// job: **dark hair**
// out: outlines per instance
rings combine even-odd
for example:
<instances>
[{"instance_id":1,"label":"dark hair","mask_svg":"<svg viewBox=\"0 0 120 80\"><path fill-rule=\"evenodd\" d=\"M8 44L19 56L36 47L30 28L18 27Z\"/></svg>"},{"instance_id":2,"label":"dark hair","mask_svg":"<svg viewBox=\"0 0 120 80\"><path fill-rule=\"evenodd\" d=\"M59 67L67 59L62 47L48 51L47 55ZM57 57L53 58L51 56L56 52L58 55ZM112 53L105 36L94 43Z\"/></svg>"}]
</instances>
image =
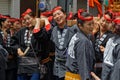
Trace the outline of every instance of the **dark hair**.
<instances>
[{"instance_id":1,"label":"dark hair","mask_svg":"<svg viewBox=\"0 0 120 80\"><path fill-rule=\"evenodd\" d=\"M35 17L35 14L32 12L28 13L28 15L32 16L30 17Z\"/></svg>"},{"instance_id":2,"label":"dark hair","mask_svg":"<svg viewBox=\"0 0 120 80\"><path fill-rule=\"evenodd\" d=\"M115 33L119 35L120 35L120 24L118 25L119 24L114 24L115 31L113 32Z\"/></svg>"},{"instance_id":3,"label":"dark hair","mask_svg":"<svg viewBox=\"0 0 120 80\"><path fill-rule=\"evenodd\" d=\"M77 17L77 24L81 24L83 27L83 25L85 21L80 19ZM86 17L92 16L90 14L86 12L82 12L81 15L81 16Z\"/></svg>"},{"instance_id":4,"label":"dark hair","mask_svg":"<svg viewBox=\"0 0 120 80\"><path fill-rule=\"evenodd\" d=\"M61 8L60 10L65 14L67 13ZM53 10L58 7L58 6L57 6L53 8ZM61 6L59 6L59 7L60 7Z\"/></svg>"},{"instance_id":5,"label":"dark hair","mask_svg":"<svg viewBox=\"0 0 120 80\"><path fill-rule=\"evenodd\" d=\"M112 20L114 17L113 13L109 11L107 11L106 10L105 15L109 15Z\"/></svg>"},{"instance_id":6,"label":"dark hair","mask_svg":"<svg viewBox=\"0 0 120 80\"><path fill-rule=\"evenodd\" d=\"M6 20L6 18L1 18L0 21L0 28L2 28L2 22L5 22Z\"/></svg>"},{"instance_id":7,"label":"dark hair","mask_svg":"<svg viewBox=\"0 0 120 80\"><path fill-rule=\"evenodd\" d=\"M77 19L78 15L76 12L73 16L73 19Z\"/></svg>"},{"instance_id":8,"label":"dark hair","mask_svg":"<svg viewBox=\"0 0 120 80\"><path fill-rule=\"evenodd\" d=\"M66 13L62 8L61 10L65 15Z\"/></svg>"}]
</instances>

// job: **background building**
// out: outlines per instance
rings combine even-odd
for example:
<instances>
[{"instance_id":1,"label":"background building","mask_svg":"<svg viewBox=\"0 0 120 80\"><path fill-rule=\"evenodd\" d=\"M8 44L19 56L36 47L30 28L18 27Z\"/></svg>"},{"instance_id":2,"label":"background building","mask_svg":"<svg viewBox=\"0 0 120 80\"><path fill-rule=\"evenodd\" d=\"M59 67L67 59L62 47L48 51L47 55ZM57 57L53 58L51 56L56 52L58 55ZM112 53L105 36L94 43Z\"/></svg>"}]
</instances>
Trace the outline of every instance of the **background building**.
<instances>
[{"instance_id":1,"label":"background building","mask_svg":"<svg viewBox=\"0 0 120 80\"><path fill-rule=\"evenodd\" d=\"M14 17L18 18L20 14L20 0L0 0L0 14L9 15L13 17Z\"/></svg>"},{"instance_id":2,"label":"background building","mask_svg":"<svg viewBox=\"0 0 120 80\"><path fill-rule=\"evenodd\" d=\"M96 4L94 8L90 8L87 3L88 0L56 0L59 1L55 4L60 5L61 5L66 12L70 12L71 11L75 13L75 11L76 13L78 9L83 8L81 9L86 9L86 11L88 7L89 8L89 12L94 15L97 16L98 12ZM102 3L101 4L103 7L102 2L103 0L97 0ZM104 12L104 9L103 10Z\"/></svg>"},{"instance_id":3,"label":"background building","mask_svg":"<svg viewBox=\"0 0 120 80\"><path fill-rule=\"evenodd\" d=\"M28 8L31 8L34 13L36 14L36 1L38 0L0 0L0 14L9 15L12 17L19 18L22 13ZM67 13L71 11L75 13L80 8L87 9L87 0L42 0L40 1L45 1L49 7L49 9L51 9L58 5L62 6L63 8ZM89 12L93 14L93 15L97 15L98 13L97 7L93 7L95 8L89 8Z\"/></svg>"},{"instance_id":4,"label":"background building","mask_svg":"<svg viewBox=\"0 0 120 80\"><path fill-rule=\"evenodd\" d=\"M0 14L6 15L10 15L12 17L19 18L22 13L28 8L31 8L35 14L36 10L36 0L0 0Z\"/></svg>"}]
</instances>

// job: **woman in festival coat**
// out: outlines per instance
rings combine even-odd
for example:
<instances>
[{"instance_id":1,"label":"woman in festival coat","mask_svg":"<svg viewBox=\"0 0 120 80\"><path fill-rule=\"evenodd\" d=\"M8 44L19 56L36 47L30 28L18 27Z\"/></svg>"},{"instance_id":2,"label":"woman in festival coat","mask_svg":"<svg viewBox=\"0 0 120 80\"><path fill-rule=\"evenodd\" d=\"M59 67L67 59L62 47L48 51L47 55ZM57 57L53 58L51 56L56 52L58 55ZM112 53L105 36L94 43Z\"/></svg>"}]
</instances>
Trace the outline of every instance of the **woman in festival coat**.
<instances>
[{"instance_id":1,"label":"woman in festival coat","mask_svg":"<svg viewBox=\"0 0 120 80\"><path fill-rule=\"evenodd\" d=\"M6 63L7 62L6 76L6 80L16 80L17 78L16 74L17 76L17 61L15 51L12 50L10 45L11 41L10 43L11 39L11 36L12 38L13 32L11 30L11 21L10 23L11 19L9 17L5 16L4 15L2 19L1 17L1 24L2 24L0 33L2 36L3 41L3 45L2 46L6 49L9 54L8 55Z\"/></svg>"},{"instance_id":2,"label":"woman in festival coat","mask_svg":"<svg viewBox=\"0 0 120 80\"><path fill-rule=\"evenodd\" d=\"M119 72L120 68L120 19L115 19L114 21L115 25L114 23L115 33L115 35L111 38L109 39L106 45L104 53L103 63L102 70L102 74L101 79L94 73L92 71L91 74L95 79L95 80L120 80L119 74L120 76L120 70Z\"/></svg>"},{"instance_id":3,"label":"woman in festival coat","mask_svg":"<svg viewBox=\"0 0 120 80\"><path fill-rule=\"evenodd\" d=\"M70 29L71 28L67 26L66 23L66 14L63 9L59 6L57 7L55 7L52 12L53 12L53 18L56 23L56 26L54 27L49 24L51 23L48 23L48 19L45 19L45 25L46 23L45 27L48 37L46 37L50 39L54 42L55 46L55 59L53 71L53 76L54 74L55 78L54 80L64 80L66 68L65 66L66 60L66 53L68 45L69 42L71 38L74 33L74 31ZM40 31L38 31L39 37L40 35ZM38 27L36 27L36 30L40 28Z\"/></svg>"},{"instance_id":4,"label":"woman in festival coat","mask_svg":"<svg viewBox=\"0 0 120 80\"><path fill-rule=\"evenodd\" d=\"M18 62L19 60L18 65L18 80L39 80L40 78L40 74L38 66L39 59L36 59L40 56L41 50L41 41L40 41L37 39L36 39L34 35L35 35L33 31L35 24L38 26L36 22L36 19L31 10L32 9L27 9L24 14L24 18L26 25L26 27L21 28L12 38L12 43L11 45L14 50L16 50L18 57Z\"/></svg>"},{"instance_id":5,"label":"woman in festival coat","mask_svg":"<svg viewBox=\"0 0 120 80\"><path fill-rule=\"evenodd\" d=\"M113 36L112 32L108 30L110 29L108 29L109 27L109 23L112 22L113 15L112 12L108 11L106 12L105 13L101 18L98 24L99 28L98 32L94 34L95 38L94 44L95 54L96 60L95 67L95 71L98 76L101 77L102 66L103 58L104 49L109 38Z\"/></svg>"}]
</instances>

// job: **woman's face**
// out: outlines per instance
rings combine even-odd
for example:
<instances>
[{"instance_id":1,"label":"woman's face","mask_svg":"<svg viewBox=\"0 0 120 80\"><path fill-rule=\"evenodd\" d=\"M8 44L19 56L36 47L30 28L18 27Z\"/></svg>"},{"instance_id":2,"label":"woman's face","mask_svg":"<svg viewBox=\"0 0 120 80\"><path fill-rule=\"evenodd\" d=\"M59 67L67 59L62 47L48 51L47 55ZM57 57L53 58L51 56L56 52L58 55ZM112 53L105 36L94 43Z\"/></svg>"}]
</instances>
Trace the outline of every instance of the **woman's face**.
<instances>
[{"instance_id":1,"label":"woman's face","mask_svg":"<svg viewBox=\"0 0 120 80\"><path fill-rule=\"evenodd\" d=\"M60 10L58 10L53 13L53 18L58 25L60 25L64 23L65 21L66 23L66 14L65 14Z\"/></svg>"},{"instance_id":2,"label":"woman's face","mask_svg":"<svg viewBox=\"0 0 120 80\"><path fill-rule=\"evenodd\" d=\"M99 29L99 26L100 22L99 18L94 18L94 26L93 30L96 31L100 30Z\"/></svg>"},{"instance_id":3,"label":"woman's face","mask_svg":"<svg viewBox=\"0 0 120 80\"><path fill-rule=\"evenodd\" d=\"M6 19L2 24L3 27L7 29L11 27L11 23L10 23L9 19Z\"/></svg>"},{"instance_id":4,"label":"woman's face","mask_svg":"<svg viewBox=\"0 0 120 80\"><path fill-rule=\"evenodd\" d=\"M21 26L22 25L21 27L25 27L26 25L26 23L24 19L23 18L22 22Z\"/></svg>"},{"instance_id":5,"label":"woman's face","mask_svg":"<svg viewBox=\"0 0 120 80\"><path fill-rule=\"evenodd\" d=\"M33 23L35 20L34 18L27 14L27 15L24 16L25 23L28 28L29 26L29 28L34 26Z\"/></svg>"},{"instance_id":6,"label":"woman's face","mask_svg":"<svg viewBox=\"0 0 120 80\"><path fill-rule=\"evenodd\" d=\"M15 29L20 29L21 27L21 23L19 21L15 21L13 25Z\"/></svg>"},{"instance_id":7,"label":"woman's face","mask_svg":"<svg viewBox=\"0 0 120 80\"><path fill-rule=\"evenodd\" d=\"M106 31L108 30L108 27L110 22L108 21L103 17L100 19L100 29ZM104 15L108 18L110 18L110 16L108 15Z\"/></svg>"}]
</instances>

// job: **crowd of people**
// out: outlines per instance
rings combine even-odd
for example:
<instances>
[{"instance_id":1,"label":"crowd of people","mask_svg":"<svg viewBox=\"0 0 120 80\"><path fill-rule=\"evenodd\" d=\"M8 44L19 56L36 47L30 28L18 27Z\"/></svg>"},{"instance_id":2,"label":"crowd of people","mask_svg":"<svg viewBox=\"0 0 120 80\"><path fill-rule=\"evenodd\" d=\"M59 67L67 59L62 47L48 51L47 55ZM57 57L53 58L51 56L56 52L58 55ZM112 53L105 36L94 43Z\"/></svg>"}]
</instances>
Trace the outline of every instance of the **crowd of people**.
<instances>
[{"instance_id":1,"label":"crowd of people","mask_svg":"<svg viewBox=\"0 0 120 80\"><path fill-rule=\"evenodd\" d=\"M57 6L50 11L45 11L41 12L40 17L36 17L33 13L31 9L27 9L21 16L20 19L12 18L9 16L5 16L7 15L0 14L0 80L120 80L119 76L120 74L119 68L120 62L119 58L120 46L120 12L112 12L111 10L105 11L104 15L100 15L96 16L92 15L85 10L84 9L80 9L75 13L70 12L68 15L66 13L62 8L61 6ZM70 20L71 22L73 24L70 24Z\"/></svg>"}]
</instances>

